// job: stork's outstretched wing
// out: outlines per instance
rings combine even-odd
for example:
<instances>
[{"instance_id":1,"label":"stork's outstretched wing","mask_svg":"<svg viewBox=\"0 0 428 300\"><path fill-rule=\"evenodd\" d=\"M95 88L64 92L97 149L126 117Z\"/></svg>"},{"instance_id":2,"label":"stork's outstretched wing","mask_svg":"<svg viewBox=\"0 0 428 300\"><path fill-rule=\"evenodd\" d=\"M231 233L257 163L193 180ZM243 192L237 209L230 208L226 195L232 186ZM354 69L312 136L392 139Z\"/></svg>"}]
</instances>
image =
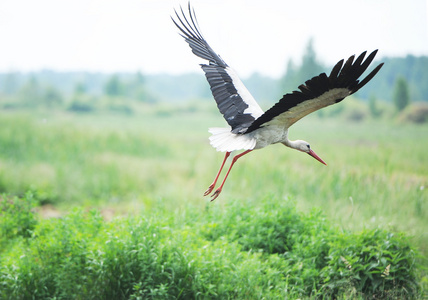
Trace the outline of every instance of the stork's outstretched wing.
<instances>
[{"instance_id":1,"label":"stork's outstretched wing","mask_svg":"<svg viewBox=\"0 0 428 300\"><path fill-rule=\"evenodd\" d=\"M318 76L314 77L298 87L301 91L295 91L292 93L284 95L282 99L251 124L246 133L253 131L261 127L273 125L280 126L287 128L294 124L298 120L311 113L324 107L340 102L346 97L356 92L374 77L384 63L379 64L373 71L366 76L363 80L359 81L359 78L368 67L375 57L377 50L375 50L364 60L366 52L364 52L354 61L354 56L352 56L343 64L344 60L339 61L333 68L329 76L323 73Z\"/></svg>"},{"instance_id":2,"label":"stork's outstretched wing","mask_svg":"<svg viewBox=\"0 0 428 300\"><path fill-rule=\"evenodd\" d=\"M181 18L177 11L175 11L178 22L171 18L175 24L180 30L183 37L189 45L193 53L199 57L209 61L209 64L201 64L211 88L212 93L219 109L228 123L232 128L232 133L244 133L251 124L259 117L263 114L263 111L246 88L234 71L216 54L203 37L199 31L195 13L188 4L189 15L187 18L182 8L181 11Z\"/></svg>"}]
</instances>

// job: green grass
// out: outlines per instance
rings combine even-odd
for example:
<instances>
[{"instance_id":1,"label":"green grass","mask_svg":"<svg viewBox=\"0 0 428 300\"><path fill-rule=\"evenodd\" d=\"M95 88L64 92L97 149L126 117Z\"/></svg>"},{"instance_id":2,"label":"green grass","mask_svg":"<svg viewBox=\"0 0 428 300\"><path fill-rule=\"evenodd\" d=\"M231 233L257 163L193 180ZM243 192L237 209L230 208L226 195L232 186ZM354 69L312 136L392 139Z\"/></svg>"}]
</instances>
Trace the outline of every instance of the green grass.
<instances>
[{"instance_id":1,"label":"green grass","mask_svg":"<svg viewBox=\"0 0 428 300\"><path fill-rule=\"evenodd\" d=\"M236 233L221 231L222 226L258 226L264 214L271 217L278 207L290 205L290 198L297 210L295 219L301 222L306 218L325 227L327 236L333 230L329 251L337 251L334 259L341 256L352 266L357 253L364 253L362 246L348 251L350 244L364 245L371 235L375 242L371 247L380 247L377 242L388 240L388 234L396 233L397 244L410 245L424 256L428 255L427 231L428 132L426 124L419 126L380 122L349 123L335 119L320 119L315 116L301 121L290 129L290 138L310 141L312 149L328 163L326 167L306 155L279 145L271 146L243 157L235 166L220 197L212 204L201 196L213 179L224 156L208 144L207 127L224 126L224 121L219 116L208 111L201 113L172 112L159 114L151 110L134 116L51 114L0 114L0 192L23 197L30 190L39 203L52 204L64 214L77 206L112 209L117 215L135 216L101 223L103 238L90 242L92 251L106 251L100 245L107 241L107 234L127 237L129 229L142 217L160 227L171 228L158 243L162 248L173 230L173 243L179 249L171 257L190 251L199 264L208 264L210 272L219 267L226 280L216 279L213 289L219 295L235 296L225 287L225 295L219 292L228 281L249 279L256 266L266 268L275 255L261 258L248 249L263 249L262 253L276 248L275 243L264 248L242 241L257 237L262 240L279 229L274 226L266 231L248 231L243 237ZM345 276L336 280L345 280L342 287L337 284L333 292L345 292L346 298L359 297L364 290L358 286L361 280L346 272ZM300 265L296 262L285 264L281 258L278 266L266 271L277 287L285 288L288 279L280 272ZM296 292L296 297L315 295L326 286L315 280L303 283L303 291ZM426 269L428 262L418 258L415 271L420 285L427 285ZM39 220L36 229L29 227L30 232L52 226L76 226L59 220ZM209 258L218 259L219 253L207 253L202 250L204 246L234 253L215 265ZM21 249L18 253L30 251L36 242L25 236L15 247ZM193 238L184 237L181 241L192 243L191 250L180 248L180 236L190 231ZM269 295L268 283L249 283L260 286L260 290L251 292ZM232 269L248 260L248 269L233 274ZM79 227L75 231L78 237L80 232L89 241L94 235ZM393 256L376 266L379 277ZM1 257L9 257L13 263L19 259L10 249ZM46 238L56 241L62 233L51 231ZM75 212L76 222L94 222ZM145 288L136 286L127 295L136 295ZM311 216L312 209L318 207L323 217ZM90 276L86 262L88 255L85 251L83 269ZM207 210L218 210L214 217L205 215ZM310 268L308 272L322 273L322 269ZM254 221L244 219L250 213L254 213ZM204 295L209 297L209 287L203 287ZM345 246L339 250L332 250L336 244ZM408 241L400 236L402 231L409 237ZM139 281L134 278L129 280L138 286ZM223 212L234 221L230 221L222 216ZM327 225L322 225L321 219L328 219ZM207 230L215 222L217 229ZM234 261L232 255L237 255L241 260ZM391 263L391 272L398 272ZM159 293L166 287L157 286ZM309 241L318 242L315 238L308 237ZM182 272L197 272L198 268ZM70 254L70 260L79 259ZM64 261L57 262L65 268ZM153 222L151 215L157 216Z\"/></svg>"}]
</instances>

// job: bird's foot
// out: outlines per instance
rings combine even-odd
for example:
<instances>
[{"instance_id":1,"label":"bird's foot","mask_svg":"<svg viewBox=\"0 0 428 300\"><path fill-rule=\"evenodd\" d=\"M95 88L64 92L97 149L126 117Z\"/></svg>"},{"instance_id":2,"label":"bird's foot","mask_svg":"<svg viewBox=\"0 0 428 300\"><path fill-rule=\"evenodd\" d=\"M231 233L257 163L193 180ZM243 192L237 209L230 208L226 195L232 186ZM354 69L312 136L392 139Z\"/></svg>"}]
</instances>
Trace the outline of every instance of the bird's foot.
<instances>
[{"instance_id":1,"label":"bird's foot","mask_svg":"<svg viewBox=\"0 0 428 300\"><path fill-rule=\"evenodd\" d=\"M204 196L206 196L210 194L214 188L215 187L215 183L212 183L204 193Z\"/></svg>"},{"instance_id":2,"label":"bird's foot","mask_svg":"<svg viewBox=\"0 0 428 300\"><path fill-rule=\"evenodd\" d=\"M215 200L220 194L222 190L221 187L217 189L211 196L211 200L210 200L211 202Z\"/></svg>"}]
</instances>

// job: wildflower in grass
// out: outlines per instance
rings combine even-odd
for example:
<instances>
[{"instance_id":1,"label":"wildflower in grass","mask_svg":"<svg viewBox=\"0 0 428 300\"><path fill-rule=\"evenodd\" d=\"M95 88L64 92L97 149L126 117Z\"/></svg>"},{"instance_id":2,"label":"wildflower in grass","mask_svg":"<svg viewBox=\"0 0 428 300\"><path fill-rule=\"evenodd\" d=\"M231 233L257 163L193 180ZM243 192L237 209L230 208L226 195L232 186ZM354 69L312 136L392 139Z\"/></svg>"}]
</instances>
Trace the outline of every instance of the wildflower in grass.
<instances>
[{"instance_id":1,"label":"wildflower in grass","mask_svg":"<svg viewBox=\"0 0 428 300\"><path fill-rule=\"evenodd\" d=\"M384 277L385 277L389 276L390 268L390 264L388 264L383 272L381 276Z\"/></svg>"},{"instance_id":2,"label":"wildflower in grass","mask_svg":"<svg viewBox=\"0 0 428 300\"><path fill-rule=\"evenodd\" d=\"M340 257L341 259L349 270L353 269L352 268L352 265L342 256Z\"/></svg>"}]
</instances>

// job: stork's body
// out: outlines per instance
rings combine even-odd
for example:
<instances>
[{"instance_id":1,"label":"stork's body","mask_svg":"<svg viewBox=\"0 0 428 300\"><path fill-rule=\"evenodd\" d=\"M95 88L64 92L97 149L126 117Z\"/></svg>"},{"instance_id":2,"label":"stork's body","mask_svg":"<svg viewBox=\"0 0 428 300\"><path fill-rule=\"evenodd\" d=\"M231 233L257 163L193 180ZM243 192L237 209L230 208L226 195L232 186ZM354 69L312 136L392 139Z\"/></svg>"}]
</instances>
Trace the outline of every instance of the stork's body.
<instances>
[{"instance_id":1,"label":"stork's body","mask_svg":"<svg viewBox=\"0 0 428 300\"><path fill-rule=\"evenodd\" d=\"M239 158L253 150L260 149L272 144L281 143L288 147L307 153L322 163L326 164L310 147L309 143L302 140L292 141L288 139L288 130L291 125L310 113L327 106L340 102L346 97L356 92L375 76L383 64L379 65L360 82L359 78L368 67L378 51L374 51L365 59L366 51L356 59L352 55L344 64L344 60L339 61L333 68L329 76L323 73L307 81L299 86L299 90L285 95L271 108L265 112L260 107L236 74L211 48L201 34L197 25L196 17L189 4L189 13L188 18L181 9L182 17L176 12L178 22L172 20L179 29L195 55L209 61L209 64L200 65L204 71L219 110L223 115L230 128L209 128L211 135L210 140L211 145L219 151L226 152L223 162L215 179L204 195L208 195L213 191L223 167L227 159L232 151L245 150L240 154L235 156L220 187L213 193L212 200L218 197L233 165Z\"/></svg>"}]
</instances>

